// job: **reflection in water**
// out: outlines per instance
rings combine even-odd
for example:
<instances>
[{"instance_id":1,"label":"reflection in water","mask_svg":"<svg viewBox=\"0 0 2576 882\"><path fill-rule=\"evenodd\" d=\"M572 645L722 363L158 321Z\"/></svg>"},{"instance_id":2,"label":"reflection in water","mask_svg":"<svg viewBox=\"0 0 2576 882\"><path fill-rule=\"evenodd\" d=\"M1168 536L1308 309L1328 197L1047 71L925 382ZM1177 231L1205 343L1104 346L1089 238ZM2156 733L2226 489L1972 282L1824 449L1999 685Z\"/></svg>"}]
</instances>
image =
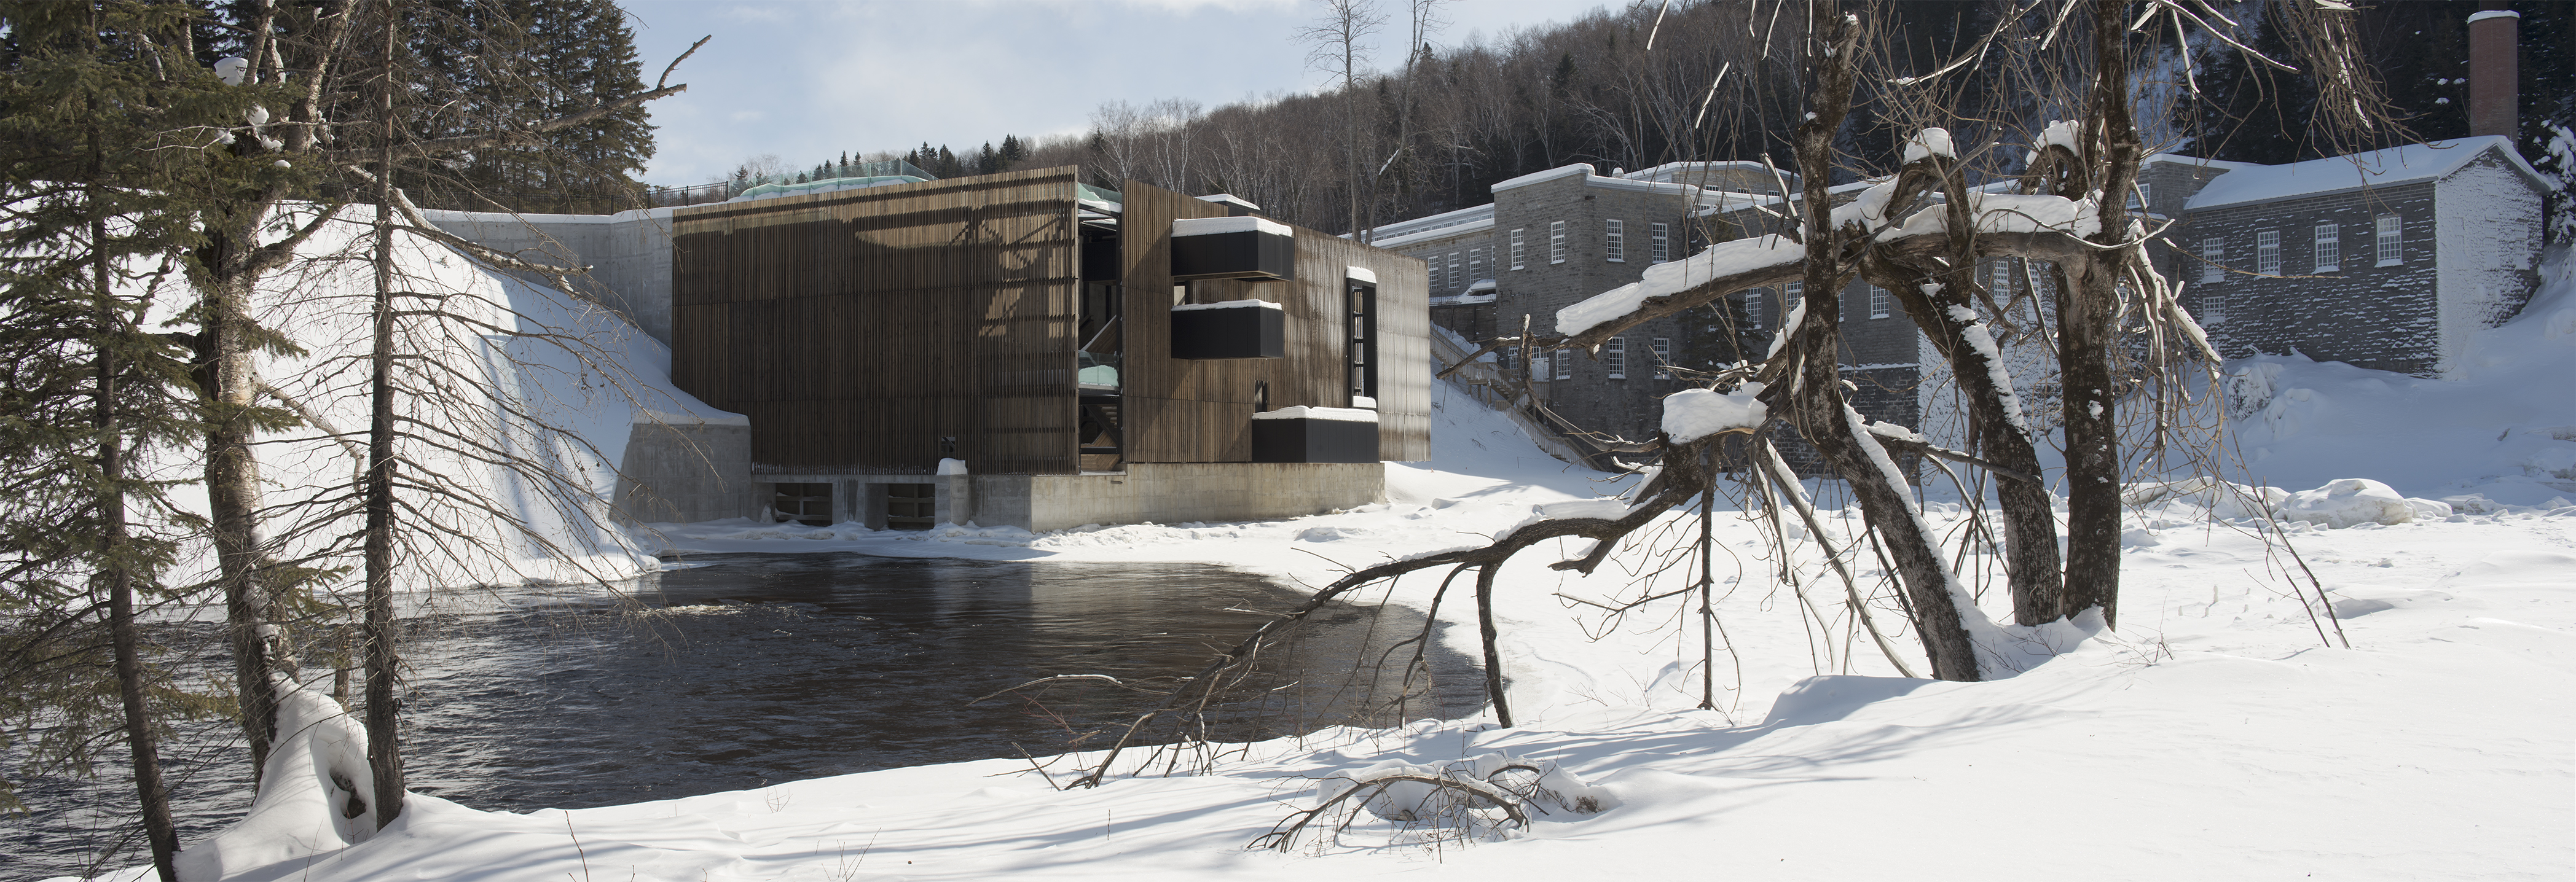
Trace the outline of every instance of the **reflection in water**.
<instances>
[{"instance_id":1,"label":"reflection in water","mask_svg":"<svg viewBox=\"0 0 2576 882\"><path fill-rule=\"evenodd\" d=\"M1002 563L817 554L710 556L706 566L648 576L621 598L568 598L538 589L444 601L407 620L407 765L412 788L488 810L574 808L680 797L867 770L1105 746L1125 720L1154 699L1104 685L1068 684L969 705L969 701L1048 674L1106 674L1135 683L1190 674L1273 612L1294 606L1302 596L1241 573L1200 565ZM1392 672L1380 683L1352 671L1422 626L1411 612L1342 606L1325 610L1298 641L1274 653L1209 725L1214 740L1255 740L1347 721L1385 726L1409 718L1465 715L1482 702L1472 660L1434 651L1434 689L1401 694ZM41 785L27 793L39 816L0 823L0 862L11 879L74 872L100 845L111 814L58 806L127 806L131 786L105 778L72 786ZM247 803L244 762L236 749L208 762L182 790L183 837L202 836L237 817ZM217 726L207 736L220 746L229 733Z\"/></svg>"}]
</instances>

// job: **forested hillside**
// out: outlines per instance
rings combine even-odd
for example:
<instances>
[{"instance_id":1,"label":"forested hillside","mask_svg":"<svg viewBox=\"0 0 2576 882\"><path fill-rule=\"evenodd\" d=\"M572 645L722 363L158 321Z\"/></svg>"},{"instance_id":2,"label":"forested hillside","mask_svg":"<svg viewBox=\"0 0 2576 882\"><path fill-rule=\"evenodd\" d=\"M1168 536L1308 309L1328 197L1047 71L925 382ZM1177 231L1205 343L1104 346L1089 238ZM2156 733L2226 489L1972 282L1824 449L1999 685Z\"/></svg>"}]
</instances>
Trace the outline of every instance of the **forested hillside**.
<instances>
[{"instance_id":1,"label":"forested hillside","mask_svg":"<svg viewBox=\"0 0 2576 882\"><path fill-rule=\"evenodd\" d=\"M1797 112L1799 17L1776 3L1717 0L1604 7L1568 23L1455 42L1434 29L1410 57L1367 59L1349 88L1207 107L1185 100L1104 102L1084 136L1033 140L1016 136L962 149L924 144L907 152L866 151L868 159L904 159L944 177L1032 165L1082 164L1101 185L1132 179L1195 194L1233 192L1292 222L1336 232L1481 203L1496 181L1579 161L1606 172L1688 160L1787 159L1783 139ZM2395 125L2325 138L2308 75L2248 66L2226 45L2197 38L2189 77L2171 54L2142 60L2139 77L2167 85L2161 106L2139 108L2160 148L2229 160L2280 162L2466 133L2466 19L2479 2L2362 2L2358 35ZM1993 0L1894 3L1841 143L1853 176L1887 172L1907 109L1887 105L1874 85L1922 72L1978 48L1973 41L2016 4ZM2560 171L2548 148L2557 126L2576 121L2576 5L2522 2L2522 151L2545 170ZM1984 131L1958 132L1962 143L2018 143L2067 110L2036 103L2048 91L1997 65L1962 80L1955 97L1962 115L1987 121ZM2237 22L2238 39L2276 58L2291 57L2288 41L2313 38L2283 26L2270 0L2214 5ZM1404 4L1386 3L1357 21L1390 38L1413 32ZM1340 71L1338 47L1318 43L1319 67ZM831 174L831 157L804 174ZM2180 90L2197 87L2200 100L2179 100Z\"/></svg>"}]
</instances>

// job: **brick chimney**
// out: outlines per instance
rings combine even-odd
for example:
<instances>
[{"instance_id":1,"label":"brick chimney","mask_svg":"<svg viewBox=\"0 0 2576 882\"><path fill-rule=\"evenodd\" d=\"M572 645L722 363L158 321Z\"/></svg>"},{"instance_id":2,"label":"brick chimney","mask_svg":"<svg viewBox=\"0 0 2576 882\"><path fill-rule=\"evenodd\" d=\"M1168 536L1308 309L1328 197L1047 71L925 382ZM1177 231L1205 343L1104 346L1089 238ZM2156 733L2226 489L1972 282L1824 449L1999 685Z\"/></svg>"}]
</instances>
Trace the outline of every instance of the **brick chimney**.
<instances>
[{"instance_id":1,"label":"brick chimney","mask_svg":"<svg viewBox=\"0 0 2576 882\"><path fill-rule=\"evenodd\" d=\"M2516 134L2518 119L2518 13L2507 9L2508 3L2497 0L2484 0L2481 11L2468 17L2470 60L2469 128L2472 136L2497 135L2511 137Z\"/></svg>"}]
</instances>

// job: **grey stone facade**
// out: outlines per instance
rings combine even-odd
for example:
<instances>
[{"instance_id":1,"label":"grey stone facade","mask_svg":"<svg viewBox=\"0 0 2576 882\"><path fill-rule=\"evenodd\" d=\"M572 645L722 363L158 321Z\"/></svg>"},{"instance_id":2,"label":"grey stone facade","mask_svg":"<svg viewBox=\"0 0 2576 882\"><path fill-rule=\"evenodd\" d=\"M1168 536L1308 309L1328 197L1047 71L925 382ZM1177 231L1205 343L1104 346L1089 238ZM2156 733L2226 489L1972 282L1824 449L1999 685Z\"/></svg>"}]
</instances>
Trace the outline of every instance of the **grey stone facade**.
<instances>
[{"instance_id":1,"label":"grey stone facade","mask_svg":"<svg viewBox=\"0 0 2576 882\"><path fill-rule=\"evenodd\" d=\"M2224 355L2289 354L2420 376L2442 376L2458 364L2470 335L2512 316L2538 287L2542 183L2504 138L2473 138L2279 166L2216 163L2161 155L2141 178L2151 183L2151 213L2175 222L2150 250L2165 277L2184 284L2184 301Z\"/></svg>"},{"instance_id":2,"label":"grey stone facade","mask_svg":"<svg viewBox=\"0 0 2576 882\"><path fill-rule=\"evenodd\" d=\"M2271 167L2158 153L2141 166L2139 208L2155 231L2150 256L2226 357L2288 353L2422 376L2443 376L2465 357L2471 334L2511 317L2537 288L2542 182L2505 139L2486 136ZM1558 308L1636 280L1652 259L1652 224L1665 224L1667 257L1678 258L1703 245L1683 232L1708 217L1721 238L1764 233L1777 223L1748 206L1778 201L1768 172L1734 163L1680 164L1618 177L1601 177L1580 164L1496 184L1492 204L1379 227L1377 244L1431 264L1433 321L1475 342L1519 332L1525 315L1535 331L1551 333ZM1863 416L1933 431L1957 421L1937 389L1945 372L1913 323L1894 307L1875 309L1869 285L1857 282L1841 293L1845 368ZM1654 376L1651 346L1661 338L1678 353L1693 330L1665 319L1624 335L1626 370L1615 377L1605 360L1573 357L1563 381L1542 375L1541 394L1557 412L1586 427L1637 438L1653 434L1660 399L1680 385ZM2005 346L2027 413L2043 428L2054 423L2054 378L2044 339ZM1729 297L1753 341L1774 335L1795 298L1786 291L1758 289ZM1611 260L1607 220L1623 221L1622 260ZM1565 255L1556 261L1550 225L1565 224ZM1710 181L1706 189L1678 186L1682 180ZM1523 260L1510 260L1516 230ZM1838 195L1867 185L1835 187Z\"/></svg>"},{"instance_id":3,"label":"grey stone facade","mask_svg":"<svg viewBox=\"0 0 2576 882\"><path fill-rule=\"evenodd\" d=\"M1671 165L1614 177L1599 176L1587 165L1572 165L1495 184L1491 204L1380 227L1373 243L1431 264L1433 321L1475 342L1519 334L1524 316L1538 333L1553 333L1558 309L1640 279L1645 268L1664 259L1679 259L1706 242L1693 238L1700 216L1776 199L1777 181L1768 170L1747 163L1692 163ZM1697 330L1668 318L1631 329L1597 355L1577 353L1553 360L1533 379L1548 407L1582 427L1632 438L1651 438L1660 421L1660 398L1685 387L1659 365L1683 350ZM1911 424L1914 415L1915 331L1897 310L1873 318L1864 285L1854 285L1844 316L1858 406L1871 418ZM1775 292L1765 327L1774 330L1780 314ZM1520 260L1513 260L1516 233Z\"/></svg>"}]
</instances>

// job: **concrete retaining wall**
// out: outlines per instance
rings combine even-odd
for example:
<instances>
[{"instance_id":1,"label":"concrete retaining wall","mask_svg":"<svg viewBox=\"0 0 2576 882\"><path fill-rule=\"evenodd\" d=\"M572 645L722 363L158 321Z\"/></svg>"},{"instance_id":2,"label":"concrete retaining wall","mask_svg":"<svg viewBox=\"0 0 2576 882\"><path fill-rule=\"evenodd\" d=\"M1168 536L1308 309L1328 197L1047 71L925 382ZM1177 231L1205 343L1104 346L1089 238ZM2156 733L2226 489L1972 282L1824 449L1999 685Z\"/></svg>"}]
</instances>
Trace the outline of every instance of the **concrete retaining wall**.
<instances>
[{"instance_id":1,"label":"concrete retaining wall","mask_svg":"<svg viewBox=\"0 0 2576 882\"><path fill-rule=\"evenodd\" d=\"M886 484L937 484L937 515L941 522L1020 527L1037 533L1091 524L1206 522L1289 518L1384 501L1384 464L1224 463L1130 463L1125 473L1069 475L981 475L761 473L755 496L765 499L776 483L832 483L834 520L884 528Z\"/></svg>"},{"instance_id":2,"label":"concrete retaining wall","mask_svg":"<svg viewBox=\"0 0 2576 882\"><path fill-rule=\"evenodd\" d=\"M749 425L638 423L631 427L615 498L620 516L636 522L691 522L751 516L767 504L768 485L754 485L750 472L750 429Z\"/></svg>"},{"instance_id":3,"label":"concrete retaining wall","mask_svg":"<svg viewBox=\"0 0 2576 882\"><path fill-rule=\"evenodd\" d=\"M671 207L628 211L610 215L509 214L484 212L426 211L428 218L446 232L537 264L592 267L589 275L573 280L584 292L628 317L654 338L669 345L672 335L671 280L672 276Z\"/></svg>"}]
</instances>

